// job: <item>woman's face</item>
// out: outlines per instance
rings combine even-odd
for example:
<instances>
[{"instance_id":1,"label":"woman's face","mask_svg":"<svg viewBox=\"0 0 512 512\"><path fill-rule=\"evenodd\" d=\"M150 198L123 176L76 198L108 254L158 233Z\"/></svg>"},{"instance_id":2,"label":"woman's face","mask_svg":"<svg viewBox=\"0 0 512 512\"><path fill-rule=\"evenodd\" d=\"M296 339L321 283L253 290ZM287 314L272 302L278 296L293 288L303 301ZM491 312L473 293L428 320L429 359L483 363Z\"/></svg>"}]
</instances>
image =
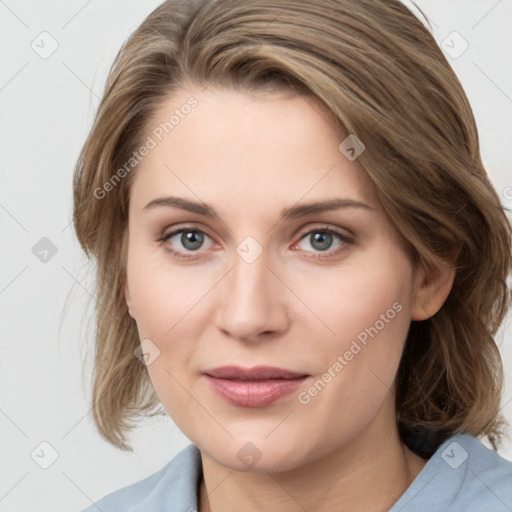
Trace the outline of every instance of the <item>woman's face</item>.
<instances>
[{"instance_id":1,"label":"woman's face","mask_svg":"<svg viewBox=\"0 0 512 512\"><path fill-rule=\"evenodd\" d=\"M391 223L384 214L369 181L350 152L343 152L338 148L346 136L335 130L326 113L310 101L288 93L248 93L229 90L192 88L178 92L163 106L145 136L150 148L140 164L131 190L126 298L139 333L153 386L170 416L193 443L218 462L233 469L284 470L309 463L329 453L348 447L360 436L394 428L394 380L411 319L415 314L415 293L418 277Z\"/></svg>"}]
</instances>

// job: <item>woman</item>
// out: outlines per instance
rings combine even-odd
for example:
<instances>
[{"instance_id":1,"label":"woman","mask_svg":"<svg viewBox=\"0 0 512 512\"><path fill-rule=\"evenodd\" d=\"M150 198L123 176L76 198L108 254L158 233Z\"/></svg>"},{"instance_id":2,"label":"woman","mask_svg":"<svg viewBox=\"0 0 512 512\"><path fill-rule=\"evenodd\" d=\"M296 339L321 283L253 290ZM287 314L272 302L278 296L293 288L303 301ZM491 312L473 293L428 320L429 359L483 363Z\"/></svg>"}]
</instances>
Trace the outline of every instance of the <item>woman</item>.
<instances>
[{"instance_id":1,"label":"woman","mask_svg":"<svg viewBox=\"0 0 512 512\"><path fill-rule=\"evenodd\" d=\"M486 435L496 451L504 423L499 414L503 369L494 336L509 306L510 226L482 164L473 114L461 86L432 36L406 7L394 0L200 1L171 0L160 5L131 36L115 60L96 119L78 161L74 181L74 225L83 250L97 261L97 328L93 412L100 434L117 447L130 450L126 435L138 414L156 414L160 403L192 443L156 474L107 496L86 510L260 511L331 510L344 511L511 510L512 465L477 440Z\"/></svg>"}]
</instances>

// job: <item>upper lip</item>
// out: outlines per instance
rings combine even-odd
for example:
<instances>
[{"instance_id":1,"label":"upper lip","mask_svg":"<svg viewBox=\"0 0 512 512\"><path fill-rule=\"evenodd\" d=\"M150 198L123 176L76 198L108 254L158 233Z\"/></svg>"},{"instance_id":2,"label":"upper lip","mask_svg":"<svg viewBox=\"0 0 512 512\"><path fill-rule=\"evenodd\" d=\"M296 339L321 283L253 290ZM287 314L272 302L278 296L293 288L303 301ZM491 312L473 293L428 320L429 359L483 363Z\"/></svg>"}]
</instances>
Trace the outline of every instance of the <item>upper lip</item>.
<instances>
[{"instance_id":1,"label":"upper lip","mask_svg":"<svg viewBox=\"0 0 512 512\"><path fill-rule=\"evenodd\" d=\"M212 377L226 379L232 379L248 381L254 381L276 379L293 379L307 376L307 374L276 367L264 366L257 366L249 368L245 368L237 366L223 366L203 371L204 374Z\"/></svg>"}]
</instances>

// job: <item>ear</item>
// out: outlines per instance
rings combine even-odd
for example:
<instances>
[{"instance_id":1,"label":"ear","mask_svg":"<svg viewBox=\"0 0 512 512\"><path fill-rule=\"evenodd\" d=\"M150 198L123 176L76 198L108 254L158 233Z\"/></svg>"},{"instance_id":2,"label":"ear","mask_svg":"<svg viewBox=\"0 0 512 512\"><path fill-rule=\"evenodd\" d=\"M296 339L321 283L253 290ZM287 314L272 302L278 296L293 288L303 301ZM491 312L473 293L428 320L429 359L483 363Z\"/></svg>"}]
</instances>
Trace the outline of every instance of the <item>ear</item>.
<instances>
[{"instance_id":1,"label":"ear","mask_svg":"<svg viewBox=\"0 0 512 512\"><path fill-rule=\"evenodd\" d=\"M131 299L129 288L127 282L124 287L124 292L126 303L128 308L128 312L129 316L135 319L132 308L132 304Z\"/></svg>"},{"instance_id":2,"label":"ear","mask_svg":"<svg viewBox=\"0 0 512 512\"><path fill-rule=\"evenodd\" d=\"M420 264L416 271L415 280L415 289L413 293L413 298L411 312L411 320L415 320L419 321L428 319L438 312L447 298L452 288L455 276L455 267L452 265L444 265L427 271L424 266Z\"/></svg>"}]
</instances>

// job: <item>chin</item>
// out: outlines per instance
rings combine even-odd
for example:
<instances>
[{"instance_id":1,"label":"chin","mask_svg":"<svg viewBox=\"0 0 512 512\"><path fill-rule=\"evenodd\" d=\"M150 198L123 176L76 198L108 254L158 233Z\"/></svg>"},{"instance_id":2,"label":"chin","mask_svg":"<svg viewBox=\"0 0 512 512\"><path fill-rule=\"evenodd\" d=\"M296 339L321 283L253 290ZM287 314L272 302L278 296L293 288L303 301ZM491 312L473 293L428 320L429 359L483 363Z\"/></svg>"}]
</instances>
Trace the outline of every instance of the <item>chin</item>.
<instances>
[{"instance_id":1,"label":"chin","mask_svg":"<svg viewBox=\"0 0 512 512\"><path fill-rule=\"evenodd\" d=\"M237 471L259 473L271 472L275 473L287 471L302 465L305 461L306 455L301 452L299 448L305 444L300 440L295 440L290 436L287 443L279 442L271 438L266 438L260 434L251 437L246 434L244 436L236 437L224 443L215 443L195 444L204 452L218 463L232 470Z\"/></svg>"}]
</instances>

